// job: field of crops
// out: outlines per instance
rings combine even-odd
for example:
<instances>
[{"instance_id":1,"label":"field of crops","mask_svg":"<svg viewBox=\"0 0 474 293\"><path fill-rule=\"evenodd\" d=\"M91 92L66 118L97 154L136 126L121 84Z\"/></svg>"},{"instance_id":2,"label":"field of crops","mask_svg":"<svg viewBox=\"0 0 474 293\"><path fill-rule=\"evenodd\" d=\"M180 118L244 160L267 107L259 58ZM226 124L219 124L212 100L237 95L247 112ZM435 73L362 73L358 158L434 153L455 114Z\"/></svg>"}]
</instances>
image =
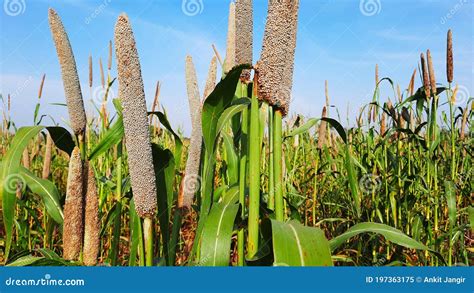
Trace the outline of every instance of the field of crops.
<instances>
[{"instance_id":1,"label":"field of crops","mask_svg":"<svg viewBox=\"0 0 474 293\"><path fill-rule=\"evenodd\" d=\"M118 16L105 68L96 71L89 58L89 88L101 84L105 94L92 115L86 113L72 48L60 17L53 9L49 9L49 25L60 64L70 125L46 125L42 118L42 88L49 81L43 76L32 126L17 128L10 118L10 95L2 92L3 111L0 138L0 192L2 216L0 226L0 264L8 266L67 266L71 265L132 266L434 266L473 265L474 182L473 99L458 90L453 62L455 47L455 32L447 31L446 46L446 73L434 69L430 51L421 53L419 62L413 60L413 74L406 85L379 75L376 64L372 97L359 112L354 125L343 127L345 118L331 103L331 86L326 82L326 104L319 117L305 117L291 113L294 58L299 4L297 0L270 1L260 57L252 61L253 39L252 0L238 0L229 7L227 46L224 59L215 48L204 90L200 92L192 56L183 56L182 65L186 70L186 85L193 128L188 139L169 122L166 110L160 104L160 83L151 108L147 107L139 59L131 24L126 14ZM106 107L111 88L119 92L112 111ZM381 91L380 85L391 88L391 92Z\"/></svg>"}]
</instances>

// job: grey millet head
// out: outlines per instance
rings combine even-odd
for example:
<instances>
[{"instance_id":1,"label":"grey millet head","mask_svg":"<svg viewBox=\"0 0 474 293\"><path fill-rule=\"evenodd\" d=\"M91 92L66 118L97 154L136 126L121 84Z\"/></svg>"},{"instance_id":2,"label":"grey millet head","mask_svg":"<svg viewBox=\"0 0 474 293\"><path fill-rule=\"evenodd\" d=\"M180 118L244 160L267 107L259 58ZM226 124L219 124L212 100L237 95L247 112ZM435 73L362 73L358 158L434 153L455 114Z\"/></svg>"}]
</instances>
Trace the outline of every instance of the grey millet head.
<instances>
[{"instance_id":1,"label":"grey millet head","mask_svg":"<svg viewBox=\"0 0 474 293\"><path fill-rule=\"evenodd\" d=\"M258 79L258 98L267 101L270 105L274 106L285 115L288 113L291 96L294 64L294 56L296 45L296 37L299 0L270 0L269 5L260 60L257 65Z\"/></svg>"},{"instance_id":2,"label":"grey millet head","mask_svg":"<svg viewBox=\"0 0 474 293\"><path fill-rule=\"evenodd\" d=\"M118 18L115 28L115 41L118 73L119 89L119 96L121 100L123 109L123 119L125 134L126 147L128 154L128 161L134 200L137 213L141 217L151 217L156 213L157 205L155 176L149 132L146 103L138 54L135 41L130 23L126 15L122 14Z\"/></svg>"},{"instance_id":3,"label":"grey millet head","mask_svg":"<svg viewBox=\"0 0 474 293\"><path fill-rule=\"evenodd\" d=\"M56 48L61 70L64 88L72 129L76 135L82 135L85 131L87 122L81 90L79 78L77 73L76 64L71 46L67 34L59 16L51 7L49 10L49 23L51 31Z\"/></svg>"}]
</instances>

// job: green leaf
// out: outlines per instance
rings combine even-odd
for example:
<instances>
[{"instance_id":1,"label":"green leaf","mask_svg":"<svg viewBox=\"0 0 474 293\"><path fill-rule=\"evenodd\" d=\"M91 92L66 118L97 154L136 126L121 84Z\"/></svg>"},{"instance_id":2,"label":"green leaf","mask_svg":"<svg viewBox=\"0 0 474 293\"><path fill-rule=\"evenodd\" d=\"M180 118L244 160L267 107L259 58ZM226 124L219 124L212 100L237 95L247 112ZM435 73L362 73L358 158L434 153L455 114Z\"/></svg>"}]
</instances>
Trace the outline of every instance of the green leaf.
<instances>
[{"instance_id":1,"label":"green leaf","mask_svg":"<svg viewBox=\"0 0 474 293\"><path fill-rule=\"evenodd\" d=\"M163 248L165 252L165 258L168 263L168 254L170 235L169 227L170 217L173 200L173 189L175 173L175 161L172 152L167 149L163 149L159 146L155 144L152 144L153 160L155 170L157 190L158 214L162 237L163 243Z\"/></svg>"},{"instance_id":2,"label":"green leaf","mask_svg":"<svg viewBox=\"0 0 474 293\"><path fill-rule=\"evenodd\" d=\"M97 158L101 155L116 145L122 140L124 135L124 131L123 120L122 115L119 115L117 120L106 132L100 141L95 145L94 149L90 152L89 156L89 160L93 160Z\"/></svg>"},{"instance_id":3,"label":"green leaf","mask_svg":"<svg viewBox=\"0 0 474 293\"><path fill-rule=\"evenodd\" d=\"M225 160L227 167L227 174L229 181L229 185L233 185L237 183L239 178L239 159L236 153L236 152L232 139L229 134L228 134L224 132L222 134L225 152Z\"/></svg>"},{"instance_id":4,"label":"green leaf","mask_svg":"<svg viewBox=\"0 0 474 293\"><path fill-rule=\"evenodd\" d=\"M238 113L242 112L245 109L247 109L249 104L250 104L250 100L246 99L239 99L246 101L239 104L231 106L224 110L222 114L219 118L217 124L217 129L216 136L217 138L228 121L230 121L232 117Z\"/></svg>"},{"instance_id":5,"label":"green leaf","mask_svg":"<svg viewBox=\"0 0 474 293\"><path fill-rule=\"evenodd\" d=\"M456 216L457 212L456 207L456 197L455 186L453 182L449 181L444 182L446 198L447 202L449 219L450 226L451 230L454 226L455 228L456 220Z\"/></svg>"},{"instance_id":6,"label":"green leaf","mask_svg":"<svg viewBox=\"0 0 474 293\"><path fill-rule=\"evenodd\" d=\"M293 137L293 136L301 134L307 131L317 124L320 119L316 118L312 118L310 119L302 125L294 129L289 133L287 134L285 138Z\"/></svg>"},{"instance_id":7,"label":"green leaf","mask_svg":"<svg viewBox=\"0 0 474 293\"><path fill-rule=\"evenodd\" d=\"M233 201L223 202L214 204L207 218L203 228L200 258L199 265L204 266L228 266L230 259L230 251L232 234L235 218L240 206Z\"/></svg>"},{"instance_id":8,"label":"green leaf","mask_svg":"<svg viewBox=\"0 0 474 293\"><path fill-rule=\"evenodd\" d=\"M411 238L399 230L390 226L384 224L368 222L365 222L354 225L342 234L330 240L331 251L333 251L343 244L349 239L353 237L362 233L374 233L379 234L385 237L389 241L404 247L411 249L424 250L432 252L436 255L444 262L444 260L441 255L437 252L429 248L423 244Z\"/></svg>"},{"instance_id":9,"label":"green leaf","mask_svg":"<svg viewBox=\"0 0 474 293\"><path fill-rule=\"evenodd\" d=\"M172 129L171 125L168 120L166 115L164 113L160 112L151 112L148 114L153 114L157 116L159 118L160 122L173 136L175 140L175 151L174 155L176 168L179 170L181 165L182 148L183 144L181 139L179 135Z\"/></svg>"},{"instance_id":10,"label":"green leaf","mask_svg":"<svg viewBox=\"0 0 474 293\"><path fill-rule=\"evenodd\" d=\"M0 170L0 197L2 201L3 220L6 234L5 252L5 259L7 259L10 251L12 239L16 200L16 189L17 183L21 178L19 174L20 168L20 162L23 151L27 146L29 141L39 133L44 127L42 126L35 126L31 127L23 127L18 130L13 139L8 150L3 159L2 167Z\"/></svg>"},{"instance_id":11,"label":"green leaf","mask_svg":"<svg viewBox=\"0 0 474 293\"><path fill-rule=\"evenodd\" d=\"M344 162L347 173L349 185L351 192L352 197L354 201L356 212L358 217L360 217L361 213L361 201L358 183L356 173L354 166L354 161L352 157L350 145L346 144L345 147L345 157Z\"/></svg>"},{"instance_id":12,"label":"green leaf","mask_svg":"<svg viewBox=\"0 0 474 293\"><path fill-rule=\"evenodd\" d=\"M47 212L52 218L55 221L62 226L64 217L60 202L60 194L58 190L54 184L50 180L41 179L36 176L30 171L23 167L20 168L21 174L24 179L26 184L30 190L34 193L39 195L42 199Z\"/></svg>"},{"instance_id":13,"label":"green leaf","mask_svg":"<svg viewBox=\"0 0 474 293\"><path fill-rule=\"evenodd\" d=\"M343 126L336 120L331 118L322 118L320 119L327 122L334 128L335 128L339 135L346 144L348 143L347 139L347 135L345 130Z\"/></svg>"},{"instance_id":14,"label":"green leaf","mask_svg":"<svg viewBox=\"0 0 474 293\"><path fill-rule=\"evenodd\" d=\"M65 128L61 127L46 127L56 147L67 153L69 155L71 154L75 146L74 140L73 139L70 133Z\"/></svg>"},{"instance_id":15,"label":"green leaf","mask_svg":"<svg viewBox=\"0 0 474 293\"><path fill-rule=\"evenodd\" d=\"M223 193L222 198L222 202L225 203L235 203L238 201L239 195L239 187L240 186L236 185L229 188L225 191Z\"/></svg>"},{"instance_id":16,"label":"green leaf","mask_svg":"<svg viewBox=\"0 0 474 293\"><path fill-rule=\"evenodd\" d=\"M37 257L30 255L26 255L28 256L21 257L11 263L10 263L5 266L10 267L20 267L33 265L36 262L40 260L45 259L45 257Z\"/></svg>"},{"instance_id":17,"label":"green leaf","mask_svg":"<svg viewBox=\"0 0 474 293\"><path fill-rule=\"evenodd\" d=\"M321 229L312 227L307 227L294 220L285 223L280 221L265 219L263 225L264 234L266 239L269 240L270 234L273 248L274 260L274 266L332 266L331 254L328 240L325 238L324 233Z\"/></svg>"},{"instance_id":18,"label":"green leaf","mask_svg":"<svg viewBox=\"0 0 474 293\"><path fill-rule=\"evenodd\" d=\"M218 122L225 110L232 102L240 76L242 69L251 69L251 65L240 65L233 68L226 76L226 77L217 84L214 90L205 101L202 110L202 119L204 144L208 150L212 153L214 149L214 145L218 132Z\"/></svg>"}]
</instances>

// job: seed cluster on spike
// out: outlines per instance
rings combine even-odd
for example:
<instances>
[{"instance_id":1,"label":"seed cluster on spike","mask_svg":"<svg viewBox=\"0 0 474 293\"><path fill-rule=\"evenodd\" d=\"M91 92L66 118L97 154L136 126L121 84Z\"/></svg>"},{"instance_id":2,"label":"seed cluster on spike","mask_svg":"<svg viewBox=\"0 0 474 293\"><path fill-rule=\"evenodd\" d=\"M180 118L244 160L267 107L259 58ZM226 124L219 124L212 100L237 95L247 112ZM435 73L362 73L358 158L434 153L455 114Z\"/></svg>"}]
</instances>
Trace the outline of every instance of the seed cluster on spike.
<instances>
[{"instance_id":1,"label":"seed cluster on spike","mask_svg":"<svg viewBox=\"0 0 474 293\"><path fill-rule=\"evenodd\" d=\"M186 82L192 125L192 129L188 154L188 158L186 164L184 178L182 184L182 200L179 201L182 207L190 207L192 203L196 189L200 186L199 182L200 180L199 175L200 159L201 155L202 139L201 112L201 104L199 91L197 81L197 77L194 65L191 57L187 56L185 65L186 77Z\"/></svg>"},{"instance_id":2,"label":"seed cluster on spike","mask_svg":"<svg viewBox=\"0 0 474 293\"><path fill-rule=\"evenodd\" d=\"M204 90L203 97L203 101L211 94L214 89L216 84L217 70L217 59L215 55L211 60L208 72L208 74Z\"/></svg>"},{"instance_id":3,"label":"seed cluster on spike","mask_svg":"<svg viewBox=\"0 0 474 293\"><path fill-rule=\"evenodd\" d=\"M452 83L453 79L453 57L452 32L450 29L447 34L447 79L448 83Z\"/></svg>"},{"instance_id":4,"label":"seed cluster on spike","mask_svg":"<svg viewBox=\"0 0 474 293\"><path fill-rule=\"evenodd\" d=\"M236 64L252 64L253 60L253 13L252 0L237 0L235 4L236 14ZM241 75L242 80L247 82L250 81L250 70L244 69Z\"/></svg>"},{"instance_id":5,"label":"seed cluster on spike","mask_svg":"<svg viewBox=\"0 0 474 293\"><path fill-rule=\"evenodd\" d=\"M76 135L80 135L85 132L86 124L87 123L79 78L77 72L76 64L68 36L60 18L56 12L52 9L49 9L49 23L56 49L60 65L64 88L72 129Z\"/></svg>"},{"instance_id":6,"label":"seed cluster on spike","mask_svg":"<svg viewBox=\"0 0 474 293\"><path fill-rule=\"evenodd\" d=\"M423 82L424 92L427 99L431 98L430 97L430 85L428 69L426 61L423 53L422 52L420 56L422 72Z\"/></svg>"},{"instance_id":7,"label":"seed cluster on spike","mask_svg":"<svg viewBox=\"0 0 474 293\"><path fill-rule=\"evenodd\" d=\"M428 67L430 86L431 90L431 94L434 96L436 96L437 92L436 91L437 89L433 63L432 60L430 50L427 50L427 57Z\"/></svg>"},{"instance_id":8,"label":"seed cluster on spike","mask_svg":"<svg viewBox=\"0 0 474 293\"><path fill-rule=\"evenodd\" d=\"M99 200L97 186L96 184L94 171L90 163L86 162L84 165L84 188L86 188L85 193L85 208L84 231L84 240L83 259L85 264L89 266L96 265L100 247L100 226L98 210L99 212Z\"/></svg>"},{"instance_id":9,"label":"seed cluster on spike","mask_svg":"<svg viewBox=\"0 0 474 293\"><path fill-rule=\"evenodd\" d=\"M262 50L260 60L257 64L258 86L258 98L266 101L285 115L288 113L291 96L293 78L294 60L294 56L296 45L296 36L299 0L270 0L268 10L267 20L265 28Z\"/></svg>"},{"instance_id":10,"label":"seed cluster on spike","mask_svg":"<svg viewBox=\"0 0 474 293\"><path fill-rule=\"evenodd\" d=\"M122 14L118 18L115 28L115 41L118 73L119 89L119 96L121 100L123 109L123 119L125 135L125 143L128 154L128 162L135 205L137 213L140 217L152 217L156 212L157 207L156 190L156 183L149 132L146 103L138 54L135 41L130 23L126 15Z\"/></svg>"},{"instance_id":11,"label":"seed cluster on spike","mask_svg":"<svg viewBox=\"0 0 474 293\"><path fill-rule=\"evenodd\" d=\"M64 258L68 260L74 260L78 258L82 247L83 231L83 191L84 193L83 184L84 179L83 164L79 148L76 147L73 151L70 158L68 175L66 197L64 207L63 243Z\"/></svg>"},{"instance_id":12,"label":"seed cluster on spike","mask_svg":"<svg viewBox=\"0 0 474 293\"><path fill-rule=\"evenodd\" d=\"M224 72L227 73L235 66L236 58L236 34L235 5L232 1L229 8L228 26L227 41L226 53L226 57L224 63Z\"/></svg>"}]
</instances>

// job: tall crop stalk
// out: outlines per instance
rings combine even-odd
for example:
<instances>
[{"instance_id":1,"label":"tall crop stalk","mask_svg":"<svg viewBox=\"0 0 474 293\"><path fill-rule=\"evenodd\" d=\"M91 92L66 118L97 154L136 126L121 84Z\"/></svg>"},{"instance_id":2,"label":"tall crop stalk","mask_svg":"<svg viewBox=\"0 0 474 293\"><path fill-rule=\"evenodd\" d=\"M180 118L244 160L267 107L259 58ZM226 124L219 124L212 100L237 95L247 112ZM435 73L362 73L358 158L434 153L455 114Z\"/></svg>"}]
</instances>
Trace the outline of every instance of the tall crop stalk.
<instances>
[{"instance_id":1,"label":"tall crop stalk","mask_svg":"<svg viewBox=\"0 0 474 293\"><path fill-rule=\"evenodd\" d=\"M274 110L273 123L273 166L274 164L273 173L275 205L275 215L277 220L282 221L284 220L284 210L283 187L284 189L282 166L282 111L278 110Z\"/></svg>"},{"instance_id":2,"label":"tall crop stalk","mask_svg":"<svg viewBox=\"0 0 474 293\"><path fill-rule=\"evenodd\" d=\"M253 91L251 99L250 116L249 143L249 213L248 233L247 252L249 258L253 258L256 254L258 250L259 240L259 219L260 197L260 152L261 148L260 139L260 128L259 105L256 90L256 82L257 78L254 78Z\"/></svg>"},{"instance_id":3,"label":"tall crop stalk","mask_svg":"<svg viewBox=\"0 0 474 293\"><path fill-rule=\"evenodd\" d=\"M248 108L246 108L242 111L241 118L241 126L240 149L239 176L239 203L241 206L241 217L245 218L246 208L245 198L247 185L247 175L248 143L249 127ZM243 267L245 258L244 248L245 244L245 232L243 228L238 231L238 265ZM248 96L248 87L246 83L240 82L238 89L238 97L242 98Z\"/></svg>"},{"instance_id":4,"label":"tall crop stalk","mask_svg":"<svg viewBox=\"0 0 474 293\"><path fill-rule=\"evenodd\" d=\"M155 175L148 125L147 111L142 79L139 59L133 34L128 18L125 14L121 14L118 19L115 28L115 37L119 84L119 95L122 101L123 113L123 120L126 146L128 153L128 161L135 206L138 215L144 219L143 228L146 259L146 265L150 267L153 263L154 250L153 243L154 234L153 229L153 218L156 212L157 206L157 197Z\"/></svg>"}]
</instances>

